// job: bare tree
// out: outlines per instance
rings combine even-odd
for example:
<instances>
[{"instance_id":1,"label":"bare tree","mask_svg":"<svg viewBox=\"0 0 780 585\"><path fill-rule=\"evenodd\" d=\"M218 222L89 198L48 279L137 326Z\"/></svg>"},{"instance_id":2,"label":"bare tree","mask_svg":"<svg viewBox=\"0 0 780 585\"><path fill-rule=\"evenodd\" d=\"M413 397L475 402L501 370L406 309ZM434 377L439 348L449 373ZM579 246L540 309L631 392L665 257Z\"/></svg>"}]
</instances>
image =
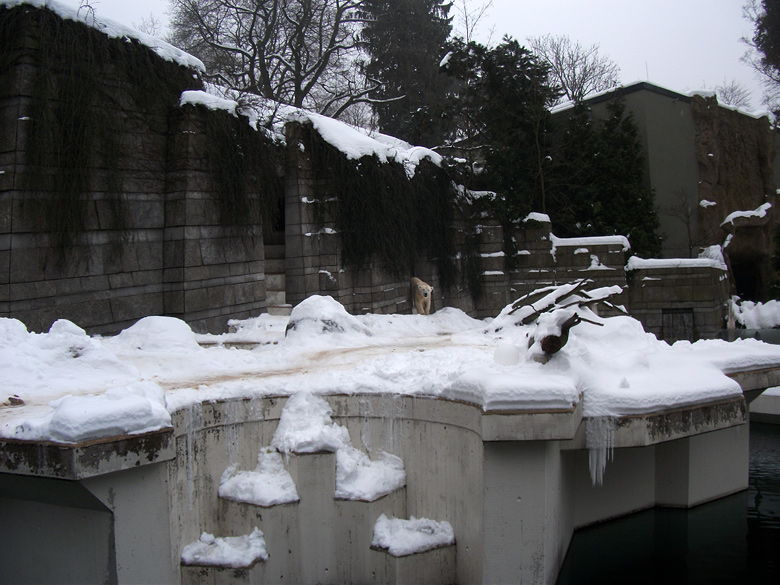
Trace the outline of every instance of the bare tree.
<instances>
[{"instance_id":1,"label":"bare tree","mask_svg":"<svg viewBox=\"0 0 780 585\"><path fill-rule=\"evenodd\" d=\"M539 58L550 67L550 74L563 94L559 101L580 101L589 94L614 88L619 85L619 67L609 58L600 54L597 43L585 48L578 42L572 42L567 35L555 36L549 35L528 38L528 42Z\"/></svg>"},{"instance_id":2,"label":"bare tree","mask_svg":"<svg viewBox=\"0 0 780 585\"><path fill-rule=\"evenodd\" d=\"M736 108L749 108L751 101L751 92L739 83L735 78L730 81L726 81L715 87L718 101L723 104Z\"/></svg>"},{"instance_id":3,"label":"bare tree","mask_svg":"<svg viewBox=\"0 0 780 585\"><path fill-rule=\"evenodd\" d=\"M455 29L457 35L465 40L466 44L474 40L477 29L486 16L488 11L493 5L493 0L485 0L476 5L472 0L458 0L453 2L457 19L457 23ZM492 36L492 29L488 34L488 42L485 44L490 44L489 40Z\"/></svg>"},{"instance_id":4,"label":"bare tree","mask_svg":"<svg viewBox=\"0 0 780 585\"><path fill-rule=\"evenodd\" d=\"M358 33L361 20L359 12L363 0L172 0L172 39L174 43L198 57L206 64L209 80L242 93L256 94L275 101L297 107L305 107L336 117L352 105L370 101L368 95L378 85L357 73L356 61L359 53Z\"/></svg>"},{"instance_id":5,"label":"bare tree","mask_svg":"<svg viewBox=\"0 0 780 585\"><path fill-rule=\"evenodd\" d=\"M139 31L154 37L162 39L164 34L164 26L160 20L151 11L148 18L142 17L140 22L133 23L134 28Z\"/></svg>"}]
</instances>

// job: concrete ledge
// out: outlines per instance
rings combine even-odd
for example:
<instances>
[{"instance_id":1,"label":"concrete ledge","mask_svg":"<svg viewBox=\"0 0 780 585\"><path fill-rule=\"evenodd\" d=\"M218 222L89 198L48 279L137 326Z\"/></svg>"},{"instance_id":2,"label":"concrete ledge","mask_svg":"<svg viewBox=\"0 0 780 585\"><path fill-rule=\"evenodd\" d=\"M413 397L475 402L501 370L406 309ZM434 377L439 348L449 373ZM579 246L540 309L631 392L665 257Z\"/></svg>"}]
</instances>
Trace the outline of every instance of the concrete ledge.
<instances>
[{"instance_id":1,"label":"concrete ledge","mask_svg":"<svg viewBox=\"0 0 780 585\"><path fill-rule=\"evenodd\" d=\"M66 444L50 442L21 441L10 439L0 440L0 472L73 480L82 479L174 459L173 429L167 428L162 430L140 435L129 435L82 442L75 444Z\"/></svg>"},{"instance_id":2,"label":"concrete ledge","mask_svg":"<svg viewBox=\"0 0 780 585\"><path fill-rule=\"evenodd\" d=\"M512 412L490 411L484 413L481 418L481 435L483 441L501 441L564 440L573 438L582 420L582 401L570 410L554 411L535 411Z\"/></svg>"},{"instance_id":3,"label":"concrete ledge","mask_svg":"<svg viewBox=\"0 0 780 585\"><path fill-rule=\"evenodd\" d=\"M780 424L780 396L775 394L771 395L761 394L749 405L750 415L750 421L754 422L774 424Z\"/></svg>"},{"instance_id":4,"label":"concrete ledge","mask_svg":"<svg viewBox=\"0 0 780 585\"><path fill-rule=\"evenodd\" d=\"M457 583L456 572L456 545L450 545L411 555L396 557L381 549L372 548L373 555L384 555L386 583L393 583L399 585L414 583L418 585L445 585Z\"/></svg>"},{"instance_id":5,"label":"concrete ledge","mask_svg":"<svg viewBox=\"0 0 780 585\"><path fill-rule=\"evenodd\" d=\"M756 398L766 389L771 387L780 386L780 369L776 368L766 368L748 371L743 371L727 372L727 375L739 383L742 389L748 404Z\"/></svg>"},{"instance_id":6,"label":"concrete ledge","mask_svg":"<svg viewBox=\"0 0 780 585\"><path fill-rule=\"evenodd\" d=\"M611 444L612 448L641 447L653 445L745 424L747 420L747 408L745 399L741 397L730 400L658 412L614 418L615 426ZM587 448L586 439L586 429L587 419L583 419L573 440L562 444L561 448L566 450Z\"/></svg>"}]
</instances>

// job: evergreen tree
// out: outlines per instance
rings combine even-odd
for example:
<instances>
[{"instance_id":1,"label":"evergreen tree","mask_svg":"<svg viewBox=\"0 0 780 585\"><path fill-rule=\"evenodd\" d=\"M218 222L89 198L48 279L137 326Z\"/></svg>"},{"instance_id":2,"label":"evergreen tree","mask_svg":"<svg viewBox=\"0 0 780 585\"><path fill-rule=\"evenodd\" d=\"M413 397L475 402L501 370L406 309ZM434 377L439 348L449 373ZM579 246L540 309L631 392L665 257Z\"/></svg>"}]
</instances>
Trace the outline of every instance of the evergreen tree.
<instances>
[{"instance_id":1,"label":"evergreen tree","mask_svg":"<svg viewBox=\"0 0 780 585\"><path fill-rule=\"evenodd\" d=\"M658 224L652 191L644 184L643 173L644 158L632 114L627 114L622 100L613 100L607 105L608 115L606 119L597 123L592 120L588 108L583 105L573 108L566 120L561 122L556 131L553 168L550 172L551 196L550 215L558 233L565 236L624 235L629 238L634 253L646 257L654 257L660 253L661 243L656 231Z\"/></svg>"},{"instance_id":2,"label":"evergreen tree","mask_svg":"<svg viewBox=\"0 0 780 585\"><path fill-rule=\"evenodd\" d=\"M448 118L458 130L452 137L463 142L484 158L484 172L481 178L487 187L496 191L504 205L505 219L513 219L534 210L544 211L546 204L545 174L549 162L546 154L550 117L548 106L557 96L556 90L551 86L547 68L527 49L511 38L505 37L502 43L491 49L473 42L466 44L461 41L452 42L448 70L460 82L449 94Z\"/></svg>"},{"instance_id":3,"label":"evergreen tree","mask_svg":"<svg viewBox=\"0 0 780 585\"><path fill-rule=\"evenodd\" d=\"M365 76L382 84L371 95L380 130L385 133L402 138L414 144L434 146L439 144L442 136L442 105L447 79L439 70L445 44L451 30L451 20L448 16L451 4L443 0L364 0L363 5L365 23L362 33L363 46L371 58L365 66Z\"/></svg>"},{"instance_id":4,"label":"evergreen tree","mask_svg":"<svg viewBox=\"0 0 780 585\"><path fill-rule=\"evenodd\" d=\"M780 0L761 0L763 10L758 13L755 22L756 28L753 40L754 46L762 55L761 59L764 66L772 70L778 75L780 75Z\"/></svg>"}]
</instances>

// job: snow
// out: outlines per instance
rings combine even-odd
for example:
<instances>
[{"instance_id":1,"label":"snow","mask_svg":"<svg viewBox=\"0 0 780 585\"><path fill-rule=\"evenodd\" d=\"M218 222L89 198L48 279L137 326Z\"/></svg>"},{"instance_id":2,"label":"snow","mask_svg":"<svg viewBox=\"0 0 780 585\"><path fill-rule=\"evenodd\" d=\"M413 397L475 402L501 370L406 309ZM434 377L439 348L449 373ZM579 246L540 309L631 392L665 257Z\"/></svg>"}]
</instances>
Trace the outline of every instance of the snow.
<instances>
[{"instance_id":1,"label":"snow","mask_svg":"<svg viewBox=\"0 0 780 585\"><path fill-rule=\"evenodd\" d=\"M225 111L234 116L237 116L236 110L238 106L237 101L222 98L200 90L189 90L182 92L179 106L190 105L201 105L209 109L217 111Z\"/></svg>"},{"instance_id":2,"label":"snow","mask_svg":"<svg viewBox=\"0 0 780 585\"><path fill-rule=\"evenodd\" d=\"M282 413L277 430L270 445L283 453L304 453L333 452L349 444L350 439L346 428L336 425L331 418L331 408L325 400L306 391L299 391L289 398Z\"/></svg>"},{"instance_id":3,"label":"snow","mask_svg":"<svg viewBox=\"0 0 780 585\"><path fill-rule=\"evenodd\" d=\"M297 114L289 119L301 122L310 122L325 141L346 155L348 159L356 160L366 156L375 156L382 162L395 161L403 165L409 178L414 176L416 168L422 160L427 159L439 167L442 163L442 157L434 151L423 147L412 146L398 141L383 140L377 136L373 137L358 129L337 120L319 114L298 110Z\"/></svg>"},{"instance_id":4,"label":"snow","mask_svg":"<svg viewBox=\"0 0 780 585\"><path fill-rule=\"evenodd\" d=\"M233 537L216 538L211 534L204 532L198 541L185 545L182 554L182 561L185 565L225 567L239 569L250 567L259 561L266 561L268 557L264 534L256 527L249 535Z\"/></svg>"},{"instance_id":5,"label":"snow","mask_svg":"<svg viewBox=\"0 0 780 585\"><path fill-rule=\"evenodd\" d=\"M543 213L535 212L530 212L523 220L523 222L533 221L546 223L550 223L551 221L548 215Z\"/></svg>"},{"instance_id":6,"label":"snow","mask_svg":"<svg viewBox=\"0 0 780 585\"><path fill-rule=\"evenodd\" d=\"M763 329L780 327L780 301L776 300L771 300L763 303L744 300L740 302L732 302L732 308L736 321L747 329Z\"/></svg>"},{"instance_id":7,"label":"snow","mask_svg":"<svg viewBox=\"0 0 780 585\"><path fill-rule=\"evenodd\" d=\"M63 19L81 22L103 33L110 38L128 39L135 40L146 46L164 59L192 69L200 74L205 73L205 67L200 60L161 40L110 19L97 16L96 11L75 8L53 0L0 0L0 6L11 8L21 5L27 5L35 7L48 9Z\"/></svg>"},{"instance_id":8,"label":"snow","mask_svg":"<svg viewBox=\"0 0 780 585\"><path fill-rule=\"evenodd\" d=\"M707 208L715 206L717 206L717 203L704 199L703 199L699 202L699 206L703 208Z\"/></svg>"},{"instance_id":9,"label":"snow","mask_svg":"<svg viewBox=\"0 0 780 585\"><path fill-rule=\"evenodd\" d=\"M455 544L454 532L450 523L445 521L439 522L424 518L417 518L413 516L408 520L394 518L390 519L383 513L375 522L372 547L386 550L390 554L397 557L409 555Z\"/></svg>"},{"instance_id":10,"label":"snow","mask_svg":"<svg viewBox=\"0 0 780 585\"><path fill-rule=\"evenodd\" d=\"M561 247L573 247L578 248L602 245L620 245L624 251L628 251L631 247L628 239L624 236L617 235L615 236L598 236L584 237L564 238L558 237L551 233L550 236L553 246L553 254L556 248Z\"/></svg>"},{"instance_id":11,"label":"snow","mask_svg":"<svg viewBox=\"0 0 780 585\"><path fill-rule=\"evenodd\" d=\"M722 270L727 270L726 266L722 259L714 259L709 257L689 258L653 259L643 259L633 255L626 264L625 271L638 270L667 269L692 268L700 268L707 267L716 268Z\"/></svg>"},{"instance_id":12,"label":"snow","mask_svg":"<svg viewBox=\"0 0 780 585\"><path fill-rule=\"evenodd\" d=\"M780 366L780 348L751 339L732 342L713 340L668 345L645 332L639 322L628 316L601 318L586 308L576 308L581 316L602 325L583 322L570 329L568 343L545 363L538 363L529 342L538 339L547 317L522 325L534 308L508 306L495 319L477 320L454 308L444 308L431 315L350 315L334 298L313 296L295 307L290 317L263 315L255 319L231 322L232 333L196 336L184 322L170 317L146 317L114 337L90 336L70 321L59 320L45 333L29 332L20 321L0 318L0 370L6 395L0 395L0 437L74 444L92 438L148 432L171 426L170 414L203 401L291 395L270 448L284 452L336 451L346 478L376 473L385 478L400 471L396 460L381 455L369 463L352 450L346 430L334 423L324 395L377 393L463 400L487 411L531 411L572 408L579 404L586 417L631 415L710 402L740 396L740 387L724 374L747 369ZM587 291L592 297L603 298L620 292L620 286ZM239 349L233 343L251 344L252 349ZM254 473L269 473L260 463ZM743 302L742 314L752 307ZM552 286L546 295L556 297Z\"/></svg>"},{"instance_id":13,"label":"snow","mask_svg":"<svg viewBox=\"0 0 780 585\"><path fill-rule=\"evenodd\" d=\"M760 218L765 217L772 205L772 204L768 202L763 204L754 210L746 211L737 211L733 212L726 217L720 225L723 226L727 224L734 225L734 221L737 219Z\"/></svg>"},{"instance_id":14,"label":"snow","mask_svg":"<svg viewBox=\"0 0 780 585\"><path fill-rule=\"evenodd\" d=\"M716 267L722 270L728 270L723 253L722 247L719 245L714 245L703 248L699 255L699 258L704 258L712 260L715 263Z\"/></svg>"},{"instance_id":15,"label":"snow","mask_svg":"<svg viewBox=\"0 0 780 585\"><path fill-rule=\"evenodd\" d=\"M221 476L218 495L222 498L264 507L290 503L299 501L296 487L289 473L285 468L280 453L269 448L262 448L258 456L258 465L254 471L239 471L237 463L230 465Z\"/></svg>"}]
</instances>

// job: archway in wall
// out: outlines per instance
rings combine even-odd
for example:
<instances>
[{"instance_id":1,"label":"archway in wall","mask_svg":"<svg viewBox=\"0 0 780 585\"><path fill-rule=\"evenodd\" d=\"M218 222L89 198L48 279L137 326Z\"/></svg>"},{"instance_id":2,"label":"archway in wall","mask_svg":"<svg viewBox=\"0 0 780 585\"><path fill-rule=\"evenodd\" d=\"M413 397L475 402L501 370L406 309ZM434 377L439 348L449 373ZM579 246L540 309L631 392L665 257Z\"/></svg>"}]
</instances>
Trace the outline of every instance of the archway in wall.
<instances>
[{"instance_id":1,"label":"archway in wall","mask_svg":"<svg viewBox=\"0 0 780 585\"><path fill-rule=\"evenodd\" d=\"M764 284L762 275L763 271L762 269L763 259L757 256L745 256L731 257L731 269L733 277L735 292L741 299L745 300L758 301L763 300Z\"/></svg>"}]
</instances>

